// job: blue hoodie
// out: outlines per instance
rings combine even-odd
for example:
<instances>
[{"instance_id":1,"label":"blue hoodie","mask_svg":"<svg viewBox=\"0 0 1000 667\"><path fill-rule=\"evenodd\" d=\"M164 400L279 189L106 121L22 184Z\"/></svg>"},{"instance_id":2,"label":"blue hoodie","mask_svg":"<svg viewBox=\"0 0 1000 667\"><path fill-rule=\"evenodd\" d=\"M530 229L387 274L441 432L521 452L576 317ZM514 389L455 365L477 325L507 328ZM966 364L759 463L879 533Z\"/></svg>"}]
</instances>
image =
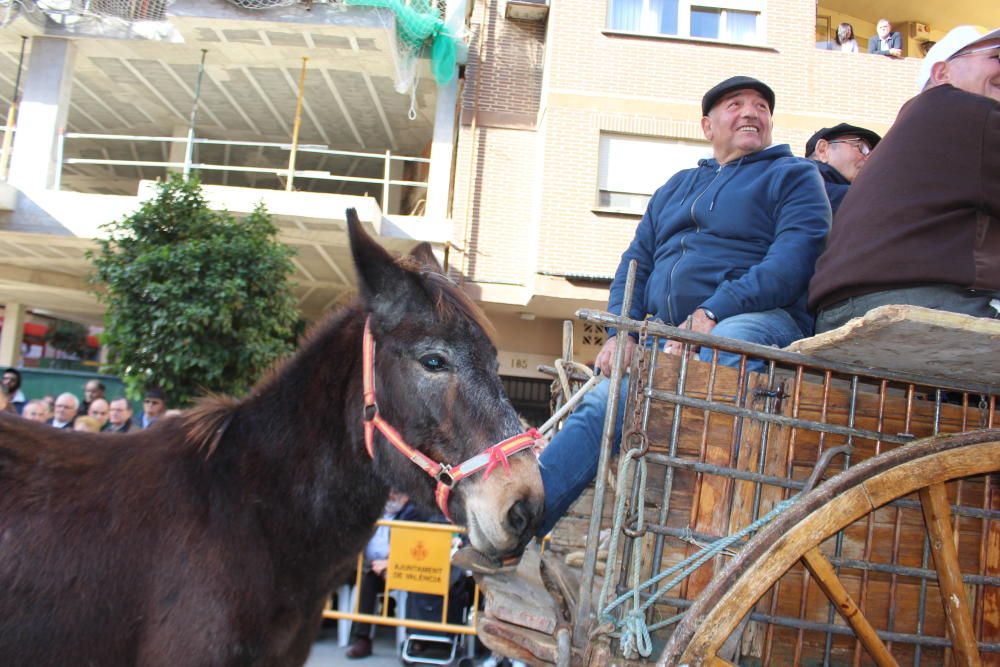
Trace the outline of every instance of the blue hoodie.
<instances>
[{"instance_id":1,"label":"blue hoodie","mask_svg":"<svg viewBox=\"0 0 1000 667\"><path fill-rule=\"evenodd\" d=\"M831 204L832 211L835 215L847 192L851 184L836 168L829 164L816 161L812 162L818 169L823 180L826 191Z\"/></svg>"},{"instance_id":2,"label":"blue hoodie","mask_svg":"<svg viewBox=\"0 0 1000 667\"><path fill-rule=\"evenodd\" d=\"M629 260L637 259L636 287L630 317L640 320L650 316L678 326L699 306L711 311L719 321L738 314L784 308L807 336L812 332L813 320L806 310L806 290L831 222L830 204L817 168L808 160L794 157L787 145L775 145L721 166L715 159L701 160L697 168L680 171L654 193L629 248L624 252L610 291L609 310L620 315Z\"/></svg>"}]
</instances>

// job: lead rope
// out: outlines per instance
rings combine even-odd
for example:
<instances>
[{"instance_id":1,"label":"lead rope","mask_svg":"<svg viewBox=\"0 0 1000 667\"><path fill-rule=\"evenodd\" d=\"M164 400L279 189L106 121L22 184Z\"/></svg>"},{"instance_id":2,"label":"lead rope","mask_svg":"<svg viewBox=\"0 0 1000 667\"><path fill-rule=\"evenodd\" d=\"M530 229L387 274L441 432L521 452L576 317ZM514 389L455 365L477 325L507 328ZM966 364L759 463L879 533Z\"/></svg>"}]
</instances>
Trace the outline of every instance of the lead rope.
<instances>
[{"instance_id":1,"label":"lead rope","mask_svg":"<svg viewBox=\"0 0 1000 667\"><path fill-rule=\"evenodd\" d=\"M789 507L798 498L798 494L780 502L767 514L735 533L722 538L642 583L637 588L622 595L607 605L601 612L601 620L620 629L622 633L623 652L632 649L633 636L642 640L649 637L649 633L676 622L683 617L683 613L648 626L645 622L645 612L665 593L679 584L706 562L770 522ZM652 594L640 608L629 613L626 618L619 620L614 619L611 612L639 592L656 585L664 579L678 572L678 574ZM641 653L642 648L652 649L648 644L636 645L643 657L648 657L650 653ZM630 647L625 646L626 638L629 634Z\"/></svg>"},{"instance_id":2,"label":"lead rope","mask_svg":"<svg viewBox=\"0 0 1000 667\"><path fill-rule=\"evenodd\" d=\"M632 475L639 475L639 485L635 510L636 520L635 534L642 535L645 530L645 493L648 471L644 455L647 449L645 435L641 427L641 401L643 397L646 369L646 346L648 330L645 322L640 330L637 348L638 360L631 379L633 392L633 409L629 431L623 437L623 442L638 442L639 447L633 447L620 457L617 479L619 491L616 495L615 513L611 539L608 548L608 561L605 568L605 575L599 599L606 600L610 591L611 573L617 570L618 544L625 520L626 496L624 491L632 463L635 462L636 470ZM636 649L643 656L649 656L652 649L651 640L645 621L640 594L641 549L633 549L632 560L632 592L622 597L620 604L632 596L632 609L617 623L622 630L621 647L625 658L629 660ZM615 622L608 612L611 608L606 608L604 621Z\"/></svg>"}]
</instances>

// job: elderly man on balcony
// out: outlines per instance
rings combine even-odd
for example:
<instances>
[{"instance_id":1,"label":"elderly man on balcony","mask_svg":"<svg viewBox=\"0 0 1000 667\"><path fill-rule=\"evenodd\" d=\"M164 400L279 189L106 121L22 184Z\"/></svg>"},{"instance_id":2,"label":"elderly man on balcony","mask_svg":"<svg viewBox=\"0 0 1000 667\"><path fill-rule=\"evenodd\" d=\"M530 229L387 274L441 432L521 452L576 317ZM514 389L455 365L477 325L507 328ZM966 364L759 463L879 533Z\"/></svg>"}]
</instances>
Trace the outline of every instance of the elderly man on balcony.
<instances>
[{"instance_id":1,"label":"elderly man on balcony","mask_svg":"<svg viewBox=\"0 0 1000 667\"><path fill-rule=\"evenodd\" d=\"M893 31L890 21L884 17L876 23L877 35L869 38L868 49L868 53L888 56L897 58L902 56L902 47L901 34L897 31Z\"/></svg>"}]
</instances>

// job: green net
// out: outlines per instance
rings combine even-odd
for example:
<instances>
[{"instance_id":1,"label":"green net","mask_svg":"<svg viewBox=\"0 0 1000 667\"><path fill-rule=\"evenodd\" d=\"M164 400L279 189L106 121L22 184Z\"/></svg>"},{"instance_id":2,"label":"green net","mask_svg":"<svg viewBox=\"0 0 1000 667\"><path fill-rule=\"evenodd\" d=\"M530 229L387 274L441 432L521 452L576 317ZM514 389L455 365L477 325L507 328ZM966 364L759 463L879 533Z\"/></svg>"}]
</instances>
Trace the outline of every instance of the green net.
<instances>
[{"instance_id":1,"label":"green net","mask_svg":"<svg viewBox=\"0 0 1000 667\"><path fill-rule=\"evenodd\" d=\"M430 42L430 53L432 69L436 81L442 85L448 83L454 75L456 59L456 37L443 20L440 9L433 0L344 0L345 5L374 7L390 10L395 16L397 49L404 62L397 64L397 69L406 68L413 70L424 47ZM405 77L401 77L407 89L413 81L405 81ZM401 87L399 80L396 89Z\"/></svg>"}]
</instances>

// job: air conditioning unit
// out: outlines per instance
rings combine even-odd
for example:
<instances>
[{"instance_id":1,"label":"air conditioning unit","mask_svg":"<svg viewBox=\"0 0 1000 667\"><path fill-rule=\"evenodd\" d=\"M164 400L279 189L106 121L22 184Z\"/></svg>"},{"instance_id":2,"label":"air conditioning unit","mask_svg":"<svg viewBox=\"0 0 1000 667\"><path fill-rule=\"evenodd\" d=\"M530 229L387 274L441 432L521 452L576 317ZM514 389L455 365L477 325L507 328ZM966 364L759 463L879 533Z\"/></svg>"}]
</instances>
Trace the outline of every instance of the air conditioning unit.
<instances>
[{"instance_id":1,"label":"air conditioning unit","mask_svg":"<svg viewBox=\"0 0 1000 667\"><path fill-rule=\"evenodd\" d=\"M916 21L907 21L896 26L905 37L922 42L930 39L930 28L928 24Z\"/></svg>"},{"instance_id":2,"label":"air conditioning unit","mask_svg":"<svg viewBox=\"0 0 1000 667\"><path fill-rule=\"evenodd\" d=\"M505 11L505 18L532 21L544 21L547 16L549 8L548 0L507 0Z\"/></svg>"}]
</instances>

